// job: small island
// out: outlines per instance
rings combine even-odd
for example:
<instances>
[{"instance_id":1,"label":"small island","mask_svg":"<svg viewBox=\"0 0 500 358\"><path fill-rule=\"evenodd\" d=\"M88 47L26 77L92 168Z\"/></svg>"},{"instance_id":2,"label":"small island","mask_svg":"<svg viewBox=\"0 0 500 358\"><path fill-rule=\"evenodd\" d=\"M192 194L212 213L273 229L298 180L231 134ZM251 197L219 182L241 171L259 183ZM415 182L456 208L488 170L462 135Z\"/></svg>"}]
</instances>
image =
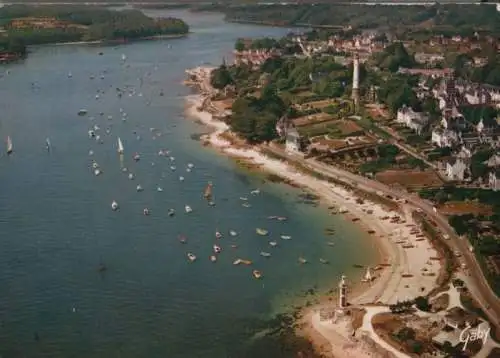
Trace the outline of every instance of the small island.
<instances>
[{"instance_id":1,"label":"small island","mask_svg":"<svg viewBox=\"0 0 500 358\"><path fill-rule=\"evenodd\" d=\"M189 32L189 27L183 20L175 18L150 18L138 10L115 11L100 7L86 6L67 6L63 5L43 6L12 5L0 8L0 63L16 60L26 55L26 46L53 43L79 42L110 43L124 43L134 40L154 39L162 37L183 36Z\"/></svg>"}]
</instances>

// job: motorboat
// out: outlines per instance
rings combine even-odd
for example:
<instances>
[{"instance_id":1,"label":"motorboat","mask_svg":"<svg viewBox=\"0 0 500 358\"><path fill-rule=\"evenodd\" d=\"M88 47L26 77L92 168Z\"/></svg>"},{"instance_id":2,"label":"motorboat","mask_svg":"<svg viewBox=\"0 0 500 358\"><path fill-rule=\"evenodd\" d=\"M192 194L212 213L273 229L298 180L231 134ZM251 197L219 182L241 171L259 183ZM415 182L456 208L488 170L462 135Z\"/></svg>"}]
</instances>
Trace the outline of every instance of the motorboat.
<instances>
[{"instance_id":1,"label":"motorboat","mask_svg":"<svg viewBox=\"0 0 500 358\"><path fill-rule=\"evenodd\" d=\"M92 168L94 169L98 169L99 167L98 163L94 161L92 164Z\"/></svg>"},{"instance_id":2,"label":"motorboat","mask_svg":"<svg viewBox=\"0 0 500 358\"><path fill-rule=\"evenodd\" d=\"M325 264L329 264L329 261L325 259L321 258L319 259L320 263Z\"/></svg>"},{"instance_id":3,"label":"motorboat","mask_svg":"<svg viewBox=\"0 0 500 358\"><path fill-rule=\"evenodd\" d=\"M85 109L81 109L78 111L78 115L81 116L83 116L87 114L89 112Z\"/></svg>"},{"instance_id":4,"label":"motorboat","mask_svg":"<svg viewBox=\"0 0 500 358\"><path fill-rule=\"evenodd\" d=\"M334 242L331 241L326 243L328 244L326 245L330 246L334 246L335 245Z\"/></svg>"},{"instance_id":5,"label":"motorboat","mask_svg":"<svg viewBox=\"0 0 500 358\"><path fill-rule=\"evenodd\" d=\"M191 172L191 169L190 168L186 168L186 172Z\"/></svg>"},{"instance_id":6,"label":"motorboat","mask_svg":"<svg viewBox=\"0 0 500 358\"><path fill-rule=\"evenodd\" d=\"M277 246L277 242L275 241L271 241L269 242L270 246L275 247Z\"/></svg>"},{"instance_id":7,"label":"motorboat","mask_svg":"<svg viewBox=\"0 0 500 358\"><path fill-rule=\"evenodd\" d=\"M240 200L244 201L248 201L248 198L246 197L240 197Z\"/></svg>"},{"instance_id":8,"label":"motorboat","mask_svg":"<svg viewBox=\"0 0 500 358\"><path fill-rule=\"evenodd\" d=\"M298 260L300 264L306 264L307 262L307 260L301 257L300 256Z\"/></svg>"},{"instance_id":9,"label":"motorboat","mask_svg":"<svg viewBox=\"0 0 500 358\"><path fill-rule=\"evenodd\" d=\"M100 130L100 127L96 124L95 126L94 124L93 130L96 131Z\"/></svg>"},{"instance_id":10,"label":"motorboat","mask_svg":"<svg viewBox=\"0 0 500 358\"><path fill-rule=\"evenodd\" d=\"M51 147L51 143L49 138L47 136L46 141L46 147L47 151L50 151Z\"/></svg>"},{"instance_id":11,"label":"motorboat","mask_svg":"<svg viewBox=\"0 0 500 358\"><path fill-rule=\"evenodd\" d=\"M222 251L221 247L217 246L219 245L214 244L213 247L214 252L217 254L221 252Z\"/></svg>"},{"instance_id":12,"label":"motorboat","mask_svg":"<svg viewBox=\"0 0 500 358\"><path fill-rule=\"evenodd\" d=\"M133 158L135 161L139 161L140 159L140 155L137 153L135 153L133 157Z\"/></svg>"},{"instance_id":13,"label":"motorboat","mask_svg":"<svg viewBox=\"0 0 500 358\"><path fill-rule=\"evenodd\" d=\"M185 178L182 176L180 176L179 179L180 181L184 181Z\"/></svg>"},{"instance_id":14,"label":"motorboat","mask_svg":"<svg viewBox=\"0 0 500 358\"><path fill-rule=\"evenodd\" d=\"M151 213L150 212L148 208L144 208L143 210L143 214L146 216L147 216Z\"/></svg>"},{"instance_id":15,"label":"motorboat","mask_svg":"<svg viewBox=\"0 0 500 358\"><path fill-rule=\"evenodd\" d=\"M95 169L94 171L94 175L97 176L101 174L102 173L100 169Z\"/></svg>"},{"instance_id":16,"label":"motorboat","mask_svg":"<svg viewBox=\"0 0 500 358\"><path fill-rule=\"evenodd\" d=\"M88 133L89 138L91 138L95 137L95 133L94 130L89 130Z\"/></svg>"},{"instance_id":17,"label":"motorboat","mask_svg":"<svg viewBox=\"0 0 500 358\"><path fill-rule=\"evenodd\" d=\"M260 255L264 257L270 257L271 255L271 253L266 252L262 251L261 253L260 251Z\"/></svg>"},{"instance_id":18,"label":"motorboat","mask_svg":"<svg viewBox=\"0 0 500 358\"><path fill-rule=\"evenodd\" d=\"M214 201L210 201L209 200L208 205L212 207L216 206L215 202Z\"/></svg>"},{"instance_id":19,"label":"motorboat","mask_svg":"<svg viewBox=\"0 0 500 358\"><path fill-rule=\"evenodd\" d=\"M217 257L215 255L211 255L210 257L210 261L212 262L216 262L217 261Z\"/></svg>"},{"instance_id":20,"label":"motorboat","mask_svg":"<svg viewBox=\"0 0 500 358\"><path fill-rule=\"evenodd\" d=\"M171 162L175 161L175 157L171 156L169 157L170 161L173 161Z\"/></svg>"},{"instance_id":21,"label":"motorboat","mask_svg":"<svg viewBox=\"0 0 500 358\"><path fill-rule=\"evenodd\" d=\"M190 253L187 254L189 260L192 262L194 262L196 260L196 256L194 254Z\"/></svg>"},{"instance_id":22,"label":"motorboat","mask_svg":"<svg viewBox=\"0 0 500 358\"><path fill-rule=\"evenodd\" d=\"M128 178L129 180L133 180L135 178L133 173L129 173Z\"/></svg>"},{"instance_id":23,"label":"motorboat","mask_svg":"<svg viewBox=\"0 0 500 358\"><path fill-rule=\"evenodd\" d=\"M173 217L175 214L175 210L173 209L169 209L168 212L168 216Z\"/></svg>"},{"instance_id":24,"label":"motorboat","mask_svg":"<svg viewBox=\"0 0 500 358\"><path fill-rule=\"evenodd\" d=\"M288 235L281 235L281 237L280 235L281 239L286 240L291 240L292 237Z\"/></svg>"},{"instance_id":25,"label":"motorboat","mask_svg":"<svg viewBox=\"0 0 500 358\"><path fill-rule=\"evenodd\" d=\"M285 221L289 219L286 217L277 217L277 220L280 221Z\"/></svg>"},{"instance_id":26,"label":"motorboat","mask_svg":"<svg viewBox=\"0 0 500 358\"><path fill-rule=\"evenodd\" d=\"M72 76L73 76L71 72L69 72L67 76L68 78L72 78Z\"/></svg>"},{"instance_id":27,"label":"motorboat","mask_svg":"<svg viewBox=\"0 0 500 358\"><path fill-rule=\"evenodd\" d=\"M253 189L250 193L253 195L257 195L260 194L260 189L256 189L254 191Z\"/></svg>"},{"instance_id":28,"label":"motorboat","mask_svg":"<svg viewBox=\"0 0 500 358\"><path fill-rule=\"evenodd\" d=\"M112 115L108 115L107 118L108 120L112 120L113 118L113 116Z\"/></svg>"},{"instance_id":29,"label":"motorboat","mask_svg":"<svg viewBox=\"0 0 500 358\"><path fill-rule=\"evenodd\" d=\"M180 242L184 244L187 242L187 238L185 236L181 235L179 235L179 238L178 236Z\"/></svg>"},{"instance_id":30,"label":"motorboat","mask_svg":"<svg viewBox=\"0 0 500 358\"><path fill-rule=\"evenodd\" d=\"M101 138L100 135L96 135L95 138L96 141L99 142Z\"/></svg>"},{"instance_id":31,"label":"motorboat","mask_svg":"<svg viewBox=\"0 0 500 358\"><path fill-rule=\"evenodd\" d=\"M241 205L246 208L250 208L251 206L252 205L247 202L245 202Z\"/></svg>"},{"instance_id":32,"label":"motorboat","mask_svg":"<svg viewBox=\"0 0 500 358\"><path fill-rule=\"evenodd\" d=\"M261 272L257 270L253 270L252 272L253 276L257 279L260 279L262 277L262 273Z\"/></svg>"},{"instance_id":33,"label":"motorboat","mask_svg":"<svg viewBox=\"0 0 500 358\"><path fill-rule=\"evenodd\" d=\"M119 206L117 202L116 201L112 201L111 207L113 211L114 211L118 210Z\"/></svg>"},{"instance_id":34,"label":"motorboat","mask_svg":"<svg viewBox=\"0 0 500 358\"><path fill-rule=\"evenodd\" d=\"M93 150L89 150L89 154L88 152L89 156L93 156L94 152Z\"/></svg>"},{"instance_id":35,"label":"motorboat","mask_svg":"<svg viewBox=\"0 0 500 358\"><path fill-rule=\"evenodd\" d=\"M193 211L191 207L187 205L185 207L185 212L187 213L191 213Z\"/></svg>"},{"instance_id":36,"label":"motorboat","mask_svg":"<svg viewBox=\"0 0 500 358\"><path fill-rule=\"evenodd\" d=\"M163 188L162 188L158 186L157 189L158 192L163 192Z\"/></svg>"},{"instance_id":37,"label":"motorboat","mask_svg":"<svg viewBox=\"0 0 500 358\"><path fill-rule=\"evenodd\" d=\"M195 166L191 163L188 163L187 166L187 167L191 169Z\"/></svg>"},{"instance_id":38,"label":"motorboat","mask_svg":"<svg viewBox=\"0 0 500 358\"><path fill-rule=\"evenodd\" d=\"M240 259L236 259L233 263L233 265L238 265L242 263L242 260Z\"/></svg>"},{"instance_id":39,"label":"motorboat","mask_svg":"<svg viewBox=\"0 0 500 358\"><path fill-rule=\"evenodd\" d=\"M233 236L234 237L238 235L238 233L237 232L233 230L229 230L230 237L231 236Z\"/></svg>"},{"instance_id":40,"label":"motorboat","mask_svg":"<svg viewBox=\"0 0 500 358\"><path fill-rule=\"evenodd\" d=\"M177 170L176 169L176 167L174 166L170 166L170 169L173 171Z\"/></svg>"},{"instance_id":41,"label":"motorboat","mask_svg":"<svg viewBox=\"0 0 500 358\"><path fill-rule=\"evenodd\" d=\"M218 231L216 231L215 235L217 239L223 238L222 237L223 235Z\"/></svg>"},{"instance_id":42,"label":"motorboat","mask_svg":"<svg viewBox=\"0 0 500 358\"><path fill-rule=\"evenodd\" d=\"M238 248L238 245L233 244L229 246L231 246L231 248L236 249Z\"/></svg>"},{"instance_id":43,"label":"motorboat","mask_svg":"<svg viewBox=\"0 0 500 358\"><path fill-rule=\"evenodd\" d=\"M125 167L124 167L120 170L124 173L125 173L129 170Z\"/></svg>"},{"instance_id":44,"label":"motorboat","mask_svg":"<svg viewBox=\"0 0 500 358\"><path fill-rule=\"evenodd\" d=\"M138 192L142 192L143 190L142 186L141 185L137 185L136 188L136 189Z\"/></svg>"},{"instance_id":45,"label":"motorboat","mask_svg":"<svg viewBox=\"0 0 500 358\"><path fill-rule=\"evenodd\" d=\"M259 235L264 236L268 235L268 230L267 230L260 228L256 228L256 233Z\"/></svg>"},{"instance_id":46,"label":"motorboat","mask_svg":"<svg viewBox=\"0 0 500 358\"><path fill-rule=\"evenodd\" d=\"M272 220L278 219L277 218L277 216L268 216L267 219Z\"/></svg>"}]
</instances>

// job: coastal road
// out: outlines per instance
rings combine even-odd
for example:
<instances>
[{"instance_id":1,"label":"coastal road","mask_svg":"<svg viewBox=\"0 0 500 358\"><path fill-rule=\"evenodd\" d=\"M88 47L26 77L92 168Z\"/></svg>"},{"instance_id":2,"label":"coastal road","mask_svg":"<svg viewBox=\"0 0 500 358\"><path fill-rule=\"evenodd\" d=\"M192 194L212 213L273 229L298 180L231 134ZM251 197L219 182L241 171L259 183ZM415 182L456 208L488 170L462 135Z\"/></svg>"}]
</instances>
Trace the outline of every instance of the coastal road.
<instances>
[{"instance_id":1,"label":"coastal road","mask_svg":"<svg viewBox=\"0 0 500 358\"><path fill-rule=\"evenodd\" d=\"M284 157L305 167L336 179L350 185L354 185L358 188L368 192L382 193L396 198L406 200L409 207L414 210L418 210L423 213L436 224L437 228L444 234L449 235L450 240L443 240L453 251L460 254L462 260L466 265L470 273L469 277L474 287L469 287L470 292L474 298L488 317L491 323L500 329L500 300L491 289L474 255L469 249L469 245L468 240L458 237L446 218L435 211L432 203L408 192L393 188L381 183L323 163L319 162L314 159L304 159L301 155L287 153L283 150L274 146L269 146L266 148L279 156Z\"/></svg>"}]
</instances>

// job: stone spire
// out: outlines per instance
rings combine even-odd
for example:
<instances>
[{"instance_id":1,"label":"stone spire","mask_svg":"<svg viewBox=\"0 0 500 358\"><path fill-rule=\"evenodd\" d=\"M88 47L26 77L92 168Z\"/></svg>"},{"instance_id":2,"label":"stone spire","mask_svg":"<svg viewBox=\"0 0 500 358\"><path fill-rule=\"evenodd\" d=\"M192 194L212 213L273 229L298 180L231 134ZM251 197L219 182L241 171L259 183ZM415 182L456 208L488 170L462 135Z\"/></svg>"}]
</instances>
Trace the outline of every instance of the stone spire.
<instances>
[{"instance_id":1,"label":"stone spire","mask_svg":"<svg viewBox=\"0 0 500 358\"><path fill-rule=\"evenodd\" d=\"M352 87L352 98L354 102L355 110L356 111L358 110L359 102L359 57L357 53L353 53L353 66Z\"/></svg>"}]
</instances>

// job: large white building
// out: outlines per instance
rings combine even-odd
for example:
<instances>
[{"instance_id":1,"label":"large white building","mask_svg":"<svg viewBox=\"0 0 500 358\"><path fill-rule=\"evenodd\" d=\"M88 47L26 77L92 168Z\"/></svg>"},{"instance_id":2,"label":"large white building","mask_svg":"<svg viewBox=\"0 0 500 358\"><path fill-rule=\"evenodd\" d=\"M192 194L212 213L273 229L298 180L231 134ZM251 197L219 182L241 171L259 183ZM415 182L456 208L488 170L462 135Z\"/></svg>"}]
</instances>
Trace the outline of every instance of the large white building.
<instances>
[{"instance_id":1,"label":"large white building","mask_svg":"<svg viewBox=\"0 0 500 358\"><path fill-rule=\"evenodd\" d=\"M425 114L421 112L416 112L410 107L405 105L397 111L396 122L403 124L407 127L413 130L419 135L425 127L429 122L429 117Z\"/></svg>"},{"instance_id":2,"label":"large white building","mask_svg":"<svg viewBox=\"0 0 500 358\"><path fill-rule=\"evenodd\" d=\"M431 138L431 142L437 146L441 148L449 147L453 147L455 145L459 142L459 135L455 131L439 128L437 128L432 131Z\"/></svg>"}]
</instances>

